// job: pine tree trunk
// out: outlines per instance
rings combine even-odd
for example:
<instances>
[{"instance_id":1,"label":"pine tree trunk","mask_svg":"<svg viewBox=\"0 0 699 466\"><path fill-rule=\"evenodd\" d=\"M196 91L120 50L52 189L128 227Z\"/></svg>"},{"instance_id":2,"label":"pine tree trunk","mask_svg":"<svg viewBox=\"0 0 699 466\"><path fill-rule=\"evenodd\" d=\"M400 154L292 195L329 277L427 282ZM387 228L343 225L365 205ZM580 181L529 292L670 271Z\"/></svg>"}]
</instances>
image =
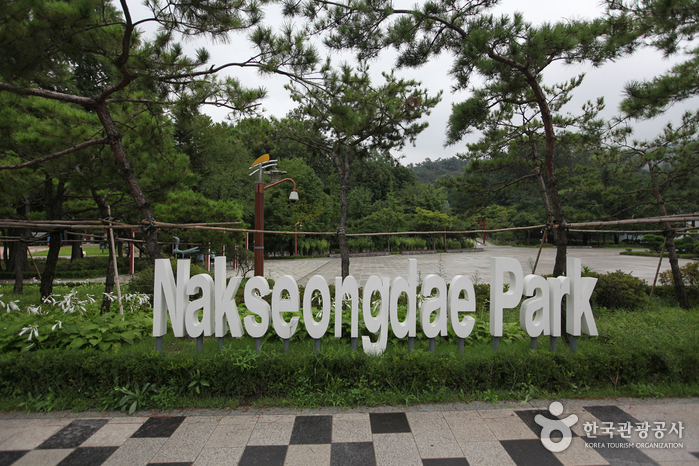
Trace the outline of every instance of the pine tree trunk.
<instances>
[{"instance_id":1,"label":"pine tree trunk","mask_svg":"<svg viewBox=\"0 0 699 466\"><path fill-rule=\"evenodd\" d=\"M27 243L20 240L14 244L13 255L14 272L15 278L13 292L15 294L23 294L23 289L24 271L27 264ZM15 234L19 236L23 239L28 239L30 235L29 230L23 229L25 230L15 230Z\"/></svg>"},{"instance_id":2,"label":"pine tree trunk","mask_svg":"<svg viewBox=\"0 0 699 466\"><path fill-rule=\"evenodd\" d=\"M62 244L61 235L62 231L52 231L50 237L49 250L44 271L41 281L40 291L42 299L50 296L53 292L53 283L55 276L55 272Z\"/></svg>"},{"instance_id":3,"label":"pine tree trunk","mask_svg":"<svg viewBox=\"0 0 699 466\"><path fill-rule=\"evenodd\" d=\"M105 103L104 102L94 108L106 132L117 166L118 171L125 183L145 223L142 228L146 251L152 263L157 259L162 257L157 242L157 229L154 227L155 217L150 204L147 200L141 188L127 159L120 135Z\"/></svg>"},{"instance_id":4,"label":"pine tree trunk","mask_svg":"<svg viewBox=\"0 0 699 466\"><path fill-rule=\"evenodd\" d=\"M71 262L78 260L83 258L82 244L81 239L82 241L82 235L78 236L79 235L70 235L76 242L71 242Z\"/></svg>"},{"instance_id":5,"label":"pine tree trunk","mask_svg":"<svg viewBox=\"0 0 699 466\"><path fill-rule=\"evenodd\" d=\"M53 281L55 277L55 271L59 258L62 241L61 236L64 230L58 230L50 232L50 238L49 251L41 281L40 291L42 299L50 296L53 292ZM55 194L53 191L53 178L47 177L44 182L44 203L48 219L53 220L58 220L62 218L62 205L65 192L65 179L59 179Z\"/></svg>"},{"instance_id":6,"label":"pine tree trunk","mask_svg":"<svg viewBox=\"0 0 699 466\"><path fill-rule=\"evenodd\" d=\"M104 294L111 294L114 290L115 280L114 263L115 259L112 253L111 243L109 249L109 254L108 267L106 275ZM103 295L103 298L100 310L101 315L102 314L111 312L111 306L112 300L105 295Z\"/></svg>"},{"instance_id":7,"label":"pine tree trunk","mask_svg":"<svg viewBox=\"0 0 699 466\"><path fill-rule=\"evenodd\" d=\"M678 302L681 308L686 309L690 308L688 296L685 288L683 279L679 265L679 261L674 242L675 233L670 222L664 222L663 226L665 237L665 248L667 251L672 273L675 291ZM652 191L657 203L659 210L660 216L668 216L664 200L661 193L654 168L650 160L648 164L652 185Z\"/></svg>"},{"instance_id":8,"label":"pine tree trunk","mask_svg":"<svg viewBox=\"0 0 699 466\"><path fill-rule=\"evenodd\" d=\"M108 247L107 247L109 256L108 263L108 267L106 272L105 287L104 293L109 294L113 293L115 282L114 261L115 259L112 253L111 240L111 235L106 234ZM109 210L106 201L106 196L104 197L99 196L95 188L91 188L91 194L100 212L100 216L104 219L109 218ZM100 313L103 314L111 311L111 304L112 300L105 295L103 295Z\"/></svg>"},{"instance_id":9,"label":"pine tree trunk","mask_svg":"<svg viewBox=\"0 0 699 466\"><path fill-rule=\"evenodd\" d=\"M343 279L349 276L349 268L350 264L349 253L349 248L346 235L346 229L349 207L348 197L349 175L349 154L340 155L335 152L333 156L340 178L340 222L337 231L341 257L341 275Z\"/></svg>"}]
</instances>

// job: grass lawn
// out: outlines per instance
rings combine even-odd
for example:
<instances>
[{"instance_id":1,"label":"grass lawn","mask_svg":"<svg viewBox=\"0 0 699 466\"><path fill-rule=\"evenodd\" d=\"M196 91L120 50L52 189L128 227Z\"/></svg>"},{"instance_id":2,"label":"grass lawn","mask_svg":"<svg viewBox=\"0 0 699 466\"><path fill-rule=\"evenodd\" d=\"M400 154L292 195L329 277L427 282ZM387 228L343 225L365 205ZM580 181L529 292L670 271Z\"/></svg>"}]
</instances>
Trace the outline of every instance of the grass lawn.
<instances>
[{"instance_id":1,"label":"grass lawn","mask_svg":"<svg viewBox=\"0 0 699 466\"><path fill-rule=\"evenodd\" d=\"M83 248L84 253L88 256L97 255L108 255L108 249L101 250L99 246L88 246ZM70 256L72 248L70 247L62 247L60 251L59 256ZM31 254L35 257L47 257L48 253L48 249L40 251L34 252Z\"/></svg>"}]
</instances>

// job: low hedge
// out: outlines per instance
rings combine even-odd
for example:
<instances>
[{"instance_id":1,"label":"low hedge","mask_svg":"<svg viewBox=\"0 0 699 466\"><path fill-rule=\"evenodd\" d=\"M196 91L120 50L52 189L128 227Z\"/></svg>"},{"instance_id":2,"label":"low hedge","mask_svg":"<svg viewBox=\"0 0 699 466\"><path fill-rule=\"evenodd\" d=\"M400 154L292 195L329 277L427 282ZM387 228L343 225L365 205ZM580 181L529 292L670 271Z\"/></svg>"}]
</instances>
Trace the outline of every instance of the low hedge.
<instances>
[{"instance_id":1,"label":"low hedge","mask_svg":"<svg viewBox=\"0 0 699 466\"><path fill-rule=\"evenodd\" d=\"M56 279L77 279L105 277L107 272L108 262L108 255L102 256L89 256L73 261L66 259L59 259L56 268ZM120 274L128 273L129 269L129 257L118 257L117 264ZM24 279L39 278L31 261L24 271ZM145 258L137 258L134 263L136 272L142 270L150 265L150 261ZM0 271L0 279L13 280L15 277L14 272ZM43 258L35 260L40 273L44 271L46 260Z\"/></svg>"},{"instance_id":2,"label":"low hedge","mask_svg":"<svg viewBox=\"0 0 699 466\"><path fill-rule=\"evenodd\" d=\"M487 390L509 390L524 382L552 393L574 387L622 387L640 383L695 383L699 378L699 351L687 351L676 354L649 349L632 351L611 348L605 351L580 351L574 354L563 352L552 353L547 350L503 352L459 355L418 351L392 350L379 357L368 356L361 351L350 352L255 355L248 351L223 351L193 355L180 353L164 354L105 353L87 350L80 351L60 350L7 354L0 356L0 397L8 398L27 393L81 393L85 398L97 400L113 391L116 382L136 386L146 382L160 386L187 387L202 380L207 382L206 391L209 395L238 399L244 402L262 396L289 396L303 390L323 392L329 385L351 387L361 381L377 390L393 391L429 390L436 386L469 393Z\"/></svg>"}]
</instances>

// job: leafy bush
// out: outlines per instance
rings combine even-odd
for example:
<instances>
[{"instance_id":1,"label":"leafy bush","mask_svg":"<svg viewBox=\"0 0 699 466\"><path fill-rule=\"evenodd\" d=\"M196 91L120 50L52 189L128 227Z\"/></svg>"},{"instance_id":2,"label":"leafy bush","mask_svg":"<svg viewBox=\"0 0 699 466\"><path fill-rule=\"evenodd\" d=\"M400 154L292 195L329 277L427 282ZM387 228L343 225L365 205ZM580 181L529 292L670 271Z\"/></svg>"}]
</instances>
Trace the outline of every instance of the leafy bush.
<instances>
[{"instance_id":1,"label":"leafy bush","mask_svg":"<svg viewBox=\"0 0 699 466\"><path fill-rule=\"evenodd\" d=\"M591 298L591 302L594 306L605 307L611 309L624 309L633 310L647 300L646 287L645 281L620 270L603 274L595 272L588 271L582 275L597 278L598 280Z\"/></svg>"},{"instance_id":2,"label":"leafy bush","mask_svg":"<svg viewBox=\"0 0 699 466\"><path fill-rule=\"evenodd\" d=\"M695 242L691 236L684 236L684 237L675 241L675 246L678 252L691 254L695 252L697 246L699 246L699 242Z\"/></svg>"},{"instance_id":3,"label":"leafy bush","mask_svg":"<svg viewBox=\"0 0 699 466\"><path fill-rule=\"evenodd\" d=\"M453 239L448 239L447 242L447 249L461 249L461 241Z\"/></svg>"},{"instance_id":4,"label":"leafy bush","mask_svg":"<svg viewBox=\"0 0 699 466\"><path fill-rule=\"evenodd\" d=\"M461 242L461 244L462 248L466 249L473 248L474 246L474 241L471 239L463 239Z\"/></svg>"},{"instance_id":5,"label":"leafy bush","mask_svg":"<svg viewBox=\"0 0 699 466\"><path fill-rule=\"evenodd\" d=\"M69 351L44 351L0 356L0 397L6 399L31 391L35 393L80 394L94 405L101 402L106 409L136 410L159 405L172 406L179 393L198 398L197 387L208 396L217 396L227 399L250 400L262 397L292 398L298 403L316 406L326 404L353 405L358 403L373 404L386 399L386 394L397 393L401 395L397 402L405 402L407 396L416 401L443 390L461 393L467 400L479 392L513 389L524 382L537 389L555 393L577 387L595 388L609 386L610 382L617 388L644 383L695 383L699 375L699 352L689 349L678 353L652 348L640 348L634 351L613 347L588 351L581 347L577 353L540 351L508 351L488 352L468 351L460 355L394 348L380 357L372 357L360 351L333 351L316 354L312 351L263 354L251 358L249 350L205 352L194 357L187 353L141 354L122 352Z\"/></svg>"},{"instance_id":6,"label":"leafy bush","mask_svg":"<svg viewBox=\"0 0 699 466\"><path fill-rule=\"evenodd\" d=\"M24 312L16 302L11 302L4 306L7 312L0 314L0 326L3 330L0 334L0 353L16 351L26 352L31 350L64 348L77 349L87 347L93 347L105 351L117 349L124 343L130 344L149 334L152 327L152 319L145 295L124 295L126 319L117 313L99 314L99 303L93 296L80 293L75 288L69 293L63 296L53 295L39 305L29 305Z\"/></svg>"},{"instance_id":7,"label":"leafy bush","mask_svg":"<svg viewBox=\"0 0 699 466\"><path fill-rule=\"evenodd\" d=\"M665 240L663 236L651 234L646 234L641 239L642 243L646 245L650 251L660 251Z\"/></svg>"},{"instance_id":8,"label":"leafy bush","mask_svg":"<svg viewBox=\"0 0 699 466\"><path fill-rule=\"evenodd\" d=\"M77 279L103 277L106 276L108 264L108 255L102 256L89 256L73 261L66 259L59 259L56 266L56 278L65 279ZM126 273L129 269L129 257L118 257L117 264L120 273ZM145 258L137 258L135 261L135 271L142 270L150 265L149 261ZM34 267L30 262L30 266L24 269L24 278L39 278ZM46 259L37 259L36 264L41 274L45 270ZM14 272L0 271L0 279L14 279Z\"/></svg>"},{"instance_id":9,"label":"leafy bush","mask_svg":"<svg viewBox=\"0 0 699 466\"><path fill-rule=\"evenodd\" d=\"M688 287L699 287L699 262L690 262L680 268L684 284ZM659 278L661 285L671 286L674 285L674 282L671 270L667 270L660 273Z\"/></svg>"},{"instance_id":10,"label":"leafy bush","mask_svg":"<svg viewBox=\"0 0 699 466\"><path fill-rule=\"evenodd\" d=\"M131 278L127 285L127 289L132 293L138 293L152 295L154 288L154 265L149 265ZM202 273L207 274L206 270L195 264L190 264L190 276L194 276ZM176 278L177 272L177 259L170 258L174 275Z\"/></svg>"}]
</instances>

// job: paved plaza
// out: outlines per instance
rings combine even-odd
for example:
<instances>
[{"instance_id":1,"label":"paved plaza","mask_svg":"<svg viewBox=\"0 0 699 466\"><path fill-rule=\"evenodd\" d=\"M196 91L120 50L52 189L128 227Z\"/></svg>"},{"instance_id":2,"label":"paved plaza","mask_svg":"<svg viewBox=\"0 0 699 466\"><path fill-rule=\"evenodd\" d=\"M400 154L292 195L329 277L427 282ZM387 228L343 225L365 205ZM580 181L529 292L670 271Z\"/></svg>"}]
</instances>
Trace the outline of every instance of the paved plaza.
<instances>
[{"instance_id":1,"label":"paved plaza","mask_svg":"<svg viewBox=\"0 0 699 466\"><path fill-rule=\"evenodd\" d=\"M83 465L212 465L393 466L450 466L487 465L498 466L651 465L674 466L699 464L699 399L640 400L636 399L611 399L607 400L562 400L564 409L557 419L550 411L550 400L494 405L482 402L396 407L303 410L242 408L234 410L177 410L169 412L141 412L129 417L120 412L54 413L0 413L0 465L26 466ZM543 447L541 417L553 422L567 420L572 432L571 444L560 453L554 453Z\"/></svg>"},{"instance_id":2,"label":"paved plaza","mask_svg":"<svg viewBox=\"0 0 699 466\"><path fill-rule=\"evenodd\" d=\"M529 248L488 245L479 252L355 257L350 258L350 274L359 281L360 286L364 285L369 276L376 275L393 279L399 276L406 277L408 270L408 259L417 259L419 275L423 278L429 274L437 274L448 280L457 275L469 276L475 282L490 283L490 257L511 257L517 259L522 266L525 275L531 273L539 248ZM581 259L582 265L601 273L621 270L642 279L651 284L654 278L658 264L658 258L623 255L619 254L625 249L569 248L568 257ZM341 275L341 258L316 258L312 259L266 259L264 276L275 280L284 275L292 275L300 285L305 285L312 276L321 275L330 283L334 283L334 278ZM543 275L552 273L555 259L556 250L552 248L543 248L535 273ZM660 271L670 270L668 259L664 257ZM680 267L691 260L680 259Z\"/></svg>"}]
</instances>

